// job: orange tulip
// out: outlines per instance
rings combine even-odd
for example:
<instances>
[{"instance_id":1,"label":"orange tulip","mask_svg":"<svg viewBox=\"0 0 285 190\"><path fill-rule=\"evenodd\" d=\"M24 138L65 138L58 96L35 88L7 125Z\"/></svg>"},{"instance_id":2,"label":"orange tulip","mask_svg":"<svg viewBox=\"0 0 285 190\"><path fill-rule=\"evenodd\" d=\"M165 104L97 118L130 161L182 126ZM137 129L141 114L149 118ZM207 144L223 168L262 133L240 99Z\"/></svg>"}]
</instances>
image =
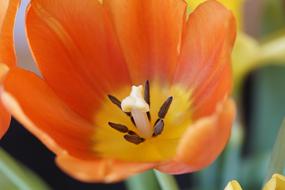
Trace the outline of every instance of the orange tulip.
<instances>
[{"instance_id":1,"label":"orange tulip","mask_svg":"<svg viewBox=\"0 0 285 190\"><path fill-rule=\"evenodd\" d=\"M19 5L19 0L0 0L0 84L2 84L2 82L9 69L9 67L13 67L14 66L16 61L13 42L13 32L15 16ZM9 126L11 117L4 107L0 101L0 140L7 130Z\"/></svg>"},{"instance_id":2,"label":"orange tulip","mask_svg":"<svg viewBox=\"0 0 285 190\"><path fill-rule=\"evenodd\" d=\"M56 162L67 173L80 180L92 182L113 182L154 167L163 172L174 174L197 171L207 166L214 161L224 148L230 135L231 127L235 113L234 102L228 97L231 91L232 79L230 56L236 33L235 21L230 11L214 0L207 1L198 8L186 19L185 13L187 5L183 0L105 0L101 1L91 0L32 0L27 11L26 26L28 38L33 55L44 78L38 77L30 72L15 68L7 76L4 83L4 91L1 97L6 106L18 120L56 154Z\"/></svg>"}]
</instances>

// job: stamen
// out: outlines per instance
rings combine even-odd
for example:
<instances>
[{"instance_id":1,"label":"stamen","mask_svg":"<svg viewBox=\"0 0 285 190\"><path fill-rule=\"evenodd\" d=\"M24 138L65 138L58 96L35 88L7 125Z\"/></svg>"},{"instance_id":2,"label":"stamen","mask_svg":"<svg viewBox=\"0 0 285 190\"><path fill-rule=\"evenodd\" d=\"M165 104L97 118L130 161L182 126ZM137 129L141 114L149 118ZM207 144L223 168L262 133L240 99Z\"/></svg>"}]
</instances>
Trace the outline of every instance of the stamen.
<instances>
[{"instance_id":1,"label":"stamen","mask_svg":"<svg viewBox=\"0 0 285 190\"><path fill-rule=\"evenodd\" d=\"M135 127L136 125L134 119L131 114L131 112L124 112L126 115L130 117L131 121L132 122Z\"/></svg>"},{"instance_id":2,"label":"stamen","mask_svg":"<svg viewBox=\"0 0 285 190\"><path fill-rule=\"evenodd\" d=\"M146 103L150 106L150 87L148 79L145 83L144 90L144 99ZM147 112L147 116L149 121L151 120L151 117L150 112Z\"/></svg>"},{"instance_id":3,"label":"stamen","mask_svg":"<svg viewBox=\"0 0 285 190\"><path fill-rule=\"evenodd\" d=\"M146 103L150 106L150 88L148 79L145 83L144 92L144 99Z\"/></svg>"},{"instance_id":4,"label":"stamen","mask_svg":"<svg viewBox=\"0 0 285 190\"><path fill-rule=\"evenodd\" d=\"M129 131L127 127L125 125L113 123L112 122L108 122L109 126L118 131L123 133L127 133Z\"/></svg>"},{"instance_id":5,"label":"stamen","mask_svg":"<svg viewBox=\"0 0 285 190\"><path fill-rule=\"evenodd\" d=\"M110 95L108 95L108 97L112 103L119 107L121 110L121 101L119 100L114 96Z\"/></svg>"},{"instance_id":6,"label":"stamen","mask_svg":"<svg viewBox=\"0 0 285 190\"><path fill-rule=\"evenodd\" d=\"M145 139L140 137L137 135L124 135L125 140L127 140L127 141L135 144L139 144L145 141Z\"/></svg>"},{"instance_id":7,"label":"stamen","mask_svg":"<svg viewBox=\"0 0 285 190\"><path fill-rule=\"evenodd\" d=\"M153 137L155 137L161 134L164 128L164 121L161 119L160 118L156 124L155 123Z\"/></svg>"},{"instance_id":8,"label":"stamen","mask_svg":"<svg viewBox=\"0 0 285 190\"><path fill-rule=\"evenodd\" d=\"M134 135L138 136L137 133L133 132L135 131L129 130L128 133L130 135Z\"/></svg>"},{"instance_id":9,"label":"stamen","mask_svg":"<svg viewBox=\"0 0 285 190\"><path fill-rule=\"evenodd\" d=\"M167 99L163 104L160 109L158 115L159 118L163 119L167 113L170 106L172 102L173 98L172 96L168 98Z\"/></svg>"},{"instance_id":10,"label":"stamen","mask_svg":"<svg viewBox=\"0 0 285 190\"><path fill-rule=\"evenodd\" d=\"M136 125L136 124L133 117L130 115L131 121L132 122L135 127Z\"/></svg>"},{"instance_id":11,"label":"stamen","mask_svg":"<svg viewBox=\"0 0 285 190\"><path fill-rule=\"evenodd\" d=\"M151 117L150 112L145 113L147 114L147 117L149 121L151 121Z\"/></svg>"}]
</instances>

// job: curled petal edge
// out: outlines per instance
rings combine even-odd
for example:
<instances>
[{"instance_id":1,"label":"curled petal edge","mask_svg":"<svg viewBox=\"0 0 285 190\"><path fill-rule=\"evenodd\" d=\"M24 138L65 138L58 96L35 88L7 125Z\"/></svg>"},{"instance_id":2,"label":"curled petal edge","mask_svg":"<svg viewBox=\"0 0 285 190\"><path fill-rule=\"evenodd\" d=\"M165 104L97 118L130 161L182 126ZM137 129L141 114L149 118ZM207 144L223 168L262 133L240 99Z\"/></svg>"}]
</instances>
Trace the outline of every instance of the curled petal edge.
<instances>
[{"instance_id":1,"label":"curled petal edge","mask_svg":"<svg viewBox=\"0 0 285 190\"><path fill-rule=\"evenodd\" d=\"M65 152L65 153L58 155L56 159L56 162L60 168L71 176L81 181L88 182L95 182L112 183L120 181L125 179L131 176L152 168L157 164L155 163L141 163L127 162L119 161L111 159L107 159L87 160L83 160L75 158L71 156Z\"/></svg>"},{"instance_id":2,"label":"curled petal edge","mask_svg":"<svg viewBox=\"0 0 285 190\"><path fill-rule=\"evenodd\" d=\"M170 161L162 163L156 168L162 172L173 174L180 174L184 173L197 171L211 164L218 156L222 151L227 143L230 136L232 125L236 113L235 104L232 99L228 99L222 102L217 106L216 111L213 115L200 119L187 129L179 144L177 149L177 153L174 159Z\"/></svg>"}]
</instances>

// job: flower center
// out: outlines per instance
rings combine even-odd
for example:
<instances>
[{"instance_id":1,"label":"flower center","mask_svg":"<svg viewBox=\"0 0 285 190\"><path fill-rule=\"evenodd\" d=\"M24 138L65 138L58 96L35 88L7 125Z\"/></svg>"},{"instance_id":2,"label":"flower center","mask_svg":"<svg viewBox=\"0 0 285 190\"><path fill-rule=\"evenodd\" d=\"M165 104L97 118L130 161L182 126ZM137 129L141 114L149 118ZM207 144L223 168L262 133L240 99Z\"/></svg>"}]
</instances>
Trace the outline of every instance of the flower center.
<instances>
[{"instance_id":1,"label":"flower center","mask_svg":"<svg viewBox=\"0 0 285 190\"><path fill-rule=\"evenodd\" d=\"M128 141L135 144L139 144L152 137L155 137L161 134L164 128L164 122L163 120L171 104L173 97L169 97L162 105L158 113L158 118L153 126L151 125L150 108L150 92L149 81L146 81L144 88L144 93L142 85L138 86L132 86L132 89L130 95L123 99L122 102L112 95L108 95L109 99L125 113L130 117L132 122L138 130L139 135L132 131L128 129L128 127L124 125L111 122L108 123L110 127L118 131L124 133L128 133L123 137Z\"/></svg>"},{"instance_id":2,"label":"flower center","mask_svg":"<svg viewBox=\"0 0 285 190\"><path fill-rule=\"evenodd\" d=\"M169 85L165 82L161 82L156 80L149 81L151 82L146 82L138 92L141 99L148 105L150 111L145 110L146 106L143 111L134 102L128 106L132 109L137 108L140 112L139 116L130 110L123 111L122 105L126 97L130 97L132 93L129 85L126 85L112 91L112 95L106 96L101 105L94 114L94 126L96 129L92 137L92 150L103 158L110 158L127 161L136 162L148 162L165 161L171 159L176 153L176 149L181 137L192 122L192 111L191 90L180 84L175 84ZM144 133L145 130L151 130L151 135L145 136L145 134L149 134L150 132ZM149 125L143 125L144 122ZM142 125L142 128L137 127Z\"/></svg>"}]
</instances>

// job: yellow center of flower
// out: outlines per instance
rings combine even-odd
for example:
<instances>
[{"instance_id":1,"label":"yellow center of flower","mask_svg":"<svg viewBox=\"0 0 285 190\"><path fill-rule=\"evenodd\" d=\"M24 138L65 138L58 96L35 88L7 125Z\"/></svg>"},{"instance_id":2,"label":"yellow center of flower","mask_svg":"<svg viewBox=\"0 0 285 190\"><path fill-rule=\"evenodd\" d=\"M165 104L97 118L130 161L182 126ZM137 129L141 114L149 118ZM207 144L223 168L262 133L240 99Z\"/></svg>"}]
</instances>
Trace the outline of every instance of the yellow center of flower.
<instances>
[{"instance_id":1,"label":"yellow center of flower","mask_svg":"<svg viewBox=\"0 0 285 190\"><path fill-rule=\"evenodd\" d=\"M95 123L98 128L94 136L94 150L102 157L118 159L128 161L141 162L150 161L148 162L168 160L175 155L178 142L186 129L191 123L191 92L180 85L169 86L154 82L147 83L143 86L133 86L130 93L130 87L126 87L108 96L95 116Z\"/></svg>"}]
</instances>

